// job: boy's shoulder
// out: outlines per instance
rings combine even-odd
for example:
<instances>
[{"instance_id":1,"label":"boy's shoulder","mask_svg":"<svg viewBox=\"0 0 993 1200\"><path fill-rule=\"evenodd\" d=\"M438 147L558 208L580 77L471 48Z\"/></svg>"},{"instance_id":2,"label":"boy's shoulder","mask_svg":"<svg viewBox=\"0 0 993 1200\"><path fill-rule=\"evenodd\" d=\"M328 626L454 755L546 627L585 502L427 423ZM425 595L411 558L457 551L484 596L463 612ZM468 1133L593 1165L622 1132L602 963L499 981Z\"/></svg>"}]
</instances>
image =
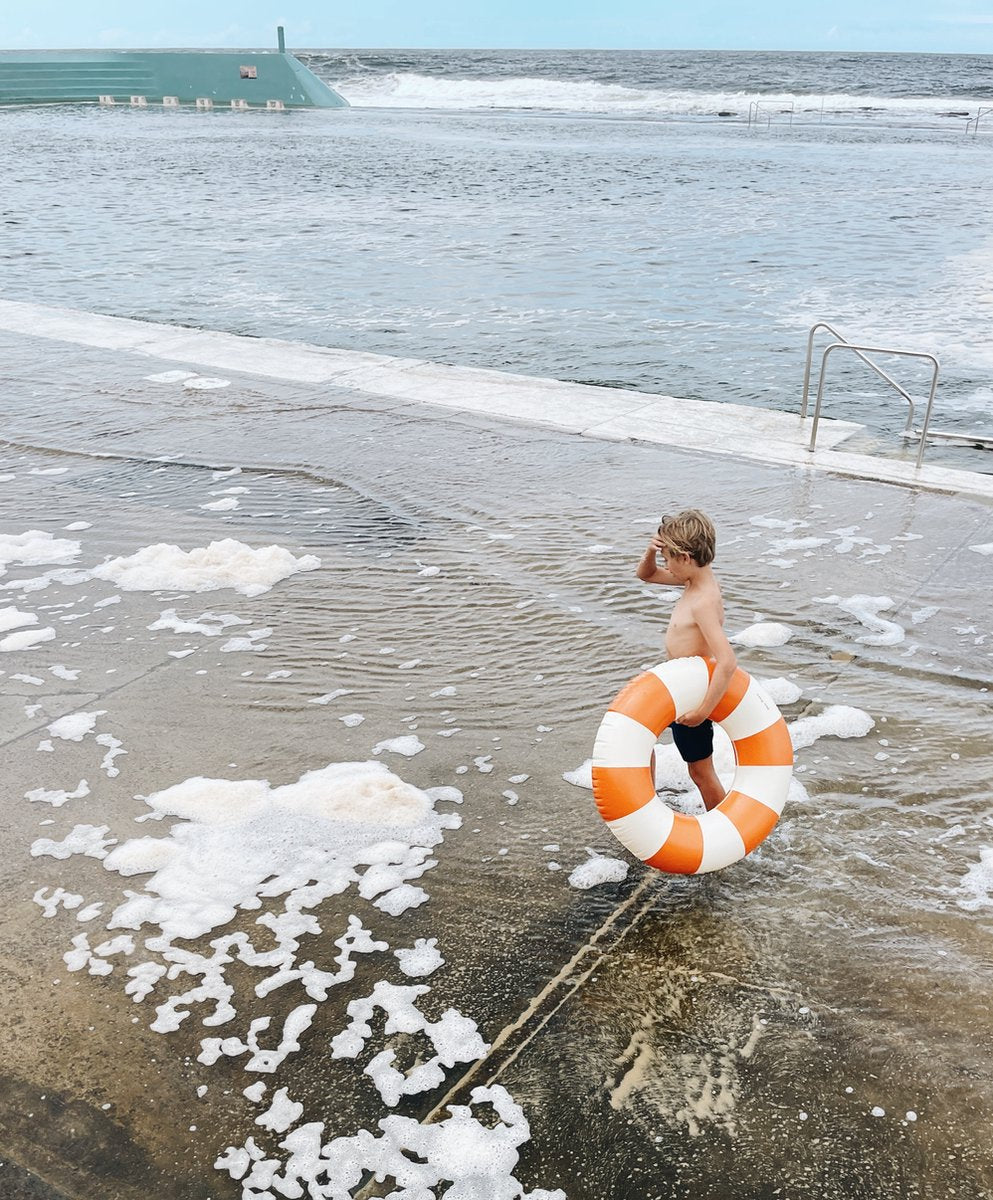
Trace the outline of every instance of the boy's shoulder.
<instances>
[{"instance_id":1,"label":"boy's shoulder","mask_svg":"<svg viewBox=\"0 0 993 1200\"><path fill-rule=\"evenodd\" d=\"M706 581L701 581L697 588L688 590L688 598L692 608L704 608L711 605L721 606L723 601L722 591L717 577L712 572Z\"/></svg>"}]
</instances>

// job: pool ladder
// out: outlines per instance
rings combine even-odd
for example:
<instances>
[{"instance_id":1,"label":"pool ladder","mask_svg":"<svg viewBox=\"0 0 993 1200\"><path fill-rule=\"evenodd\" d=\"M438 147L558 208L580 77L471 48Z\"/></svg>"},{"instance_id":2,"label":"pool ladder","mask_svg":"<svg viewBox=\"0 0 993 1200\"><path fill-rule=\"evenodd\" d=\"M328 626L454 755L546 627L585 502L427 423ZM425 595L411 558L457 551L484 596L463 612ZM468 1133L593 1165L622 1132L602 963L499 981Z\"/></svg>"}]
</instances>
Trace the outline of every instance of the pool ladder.
<instances>
[{"instance_id":1,"label":"pool ladder","mask_svg":"<svg viewBox=\"0 0 993 1200\"><path fill-rule=\"evenodd\" d=\"M905 439L920 438L916 464L918 470L922 465L928 438L961 442L993 449L993 436L929 429L939 374L939 362L932 353L852 343L827 322L821 321L811 327L808 336L801 413L801 420L807 418L814 339L819 330L828 331L836 340L823 349L808 450L813 453L815 447L829 357L837 350L849 351L862 361L907 401L909 408L907 422L902 433ZM878 354L915 359L930 363L932 368L930 388L922 426L919 430L914 428L915 402L905 389L867 355Z\"/></svg>"},{"instance_id":2,"label":"pool ladder","mask_svg":"<svg viewBox=\"0 0 993 1200\"><path fill-rule=\"evenodd\" d=\"M977 115L966 121L966 131L967 135L971 131L974 136L978 133L980 120L993 112L993 106L982 106L978 108Z\"/></svg>"}]
</instances>

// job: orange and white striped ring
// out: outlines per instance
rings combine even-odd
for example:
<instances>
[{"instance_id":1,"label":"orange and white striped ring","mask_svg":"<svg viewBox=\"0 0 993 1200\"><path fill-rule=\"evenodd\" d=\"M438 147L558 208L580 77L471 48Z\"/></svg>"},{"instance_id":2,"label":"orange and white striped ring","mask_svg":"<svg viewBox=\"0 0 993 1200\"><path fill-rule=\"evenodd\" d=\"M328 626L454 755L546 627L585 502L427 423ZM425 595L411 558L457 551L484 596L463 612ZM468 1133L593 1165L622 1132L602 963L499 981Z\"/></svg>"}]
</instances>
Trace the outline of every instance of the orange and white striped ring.
<instances>
[{"instance_id":1,"label":"orange and white striped ring","mask_svg":"<svg viewBox=\"0 0 993 1200\"><path fill-rule=\"evenodd\" d=\"M737 765L730 791L716 808L699 817L672 811L656 794L650 766L651 754L661 732L680 714L700 707L716 664L700 657L669 660L636 677L619 693L603 718L594 747L592 772L594 797L600 814L621 843L646 864L668 873L689 874L716 871L744 857L765 839L778 821L788 794L793 768L793 750L786 723L775 704L746 672L737 668L725 693L709 716L730 736Z\"/></svg>"}]
</instances>

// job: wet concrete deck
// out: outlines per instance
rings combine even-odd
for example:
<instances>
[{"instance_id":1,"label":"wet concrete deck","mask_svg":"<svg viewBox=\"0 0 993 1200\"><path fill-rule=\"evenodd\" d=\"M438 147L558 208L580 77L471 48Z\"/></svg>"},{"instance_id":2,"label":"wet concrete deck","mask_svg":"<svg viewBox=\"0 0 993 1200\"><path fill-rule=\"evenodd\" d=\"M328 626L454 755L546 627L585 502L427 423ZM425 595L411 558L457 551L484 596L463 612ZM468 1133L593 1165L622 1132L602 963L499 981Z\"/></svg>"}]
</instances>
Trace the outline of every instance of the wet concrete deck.
<instances>
[{"instance_id":1,"label":"wet concrete deck","mask_svg":"<svg viewBox=\"0 0 993 1200\"><path fill-rule=\"evenodd\" d=\"M993 475L913 463L838 448L863 426L823 417L818 427L818 449L808 451L811 422L796 415L740 405L581 385L496 371L466 368L274 340L249 338L0 300L0 329L85 346L131 351L156 359L213 370L234 371L297 383L327 384L359 394L512 420L604 440L637 441L934 490L993 497Z\"/></svg>"},{"instance_id":2,"label":"wet concrete deck","mask_svg":"<svg viewBox=\"0 0 993 1200\"><path fill-rule=\"evenodd\" d=\"M973 494L952 496L657 445L608 444L344 386L258 371L247 357L209 360L230 386L201 394L146 376L191 364L187 333L173 330L175 356L55 338L50 326L1 339L6 379L3 532L90 522L82 566L162 540L188 547L226 536L320 555L324 566L257 597L128 593L107 609L93 606L120 593L109 584L54 584L40 593L5 592L6 602L72 619L50 644L4 658L5 839L0 872L8 902L0 921L5 1022L1 1031L3 1196L81 1200L233 1200L241 1190L211 1166L220 1150L259 1132L239 1060L197 1064L200 1038L219 1032L191 1020L167 1036L148 1030L151 1010L123 995L123 965L106 978L67 972L61 957L82 926L67 912L45 921L31 895L58 884L111 906L120 891L96 859L29 858L29 844L86 820L134 837L141 796L194 775L289 782L326 762L365 759L378 741L417 728L428 748L389 766L416 785L462 788L464 828L448 835L425 882L431 901L393 922L349 893L320 905L322 963L351 911L396 945L436 936L447 964L430 982L432 1015L453 1005L477 1022L492 1050L396 1110L428 1122L482 1081L501 1082L523 1106L533 1131L516 1174L530 1187L563 1188L570 1200L871 1200L993 1193L985 1122L993 1104L988 910L964 911L954 891L988 833L989 557L972 549L993 543L993 507ZM794 677L805 689L789 720L841 703L864 707L878 722L872 738L819 741L797 759L812 801L791 811L757 854L718 877L683 881L633 869L625 882L578 893L563 878L592 848L621 856L584 792L561 781L588 756L602 709L624 679L658 656L663 612L631 572L660 505L688 496L718 517L729 629L766 617L798 629L785 647L740 652L747 670ZM307 1040L273 1080L338 1133L375 1125L387 1112L358 1062L330 1060L327 1040L342 1027L346 1005L388 970L374 962L323 1006ZM165 606L231 611L275 632L265 653L221 655L209 640L148 631ZM92 739L37 753L52 718L82 709L107 711L100 727L122 741L121 777L104 777ZM908 636L896 646L859 643L866 630L822 599L885 590ZM788 566L752 516L797 518L825 542ZM215 468L239 466L250 493L234 513L205 512ZM259 1012L281 1021L293 1000L256 1001L247 969L238 976L238 1035ZM50 811L22 798L38 786L71 788L85 776L94 795ZM393 1045L409 1069L423 1047L375 1029L375 1047ZM339 686L352 692L339 706L314 706L312 698ZM50 675L57 662L81 670L78 684ZM338 718L358 708L366 722L349 729ZM7 580L44 573L37 566L10 569Z\"/></svg>"}]
</instances>

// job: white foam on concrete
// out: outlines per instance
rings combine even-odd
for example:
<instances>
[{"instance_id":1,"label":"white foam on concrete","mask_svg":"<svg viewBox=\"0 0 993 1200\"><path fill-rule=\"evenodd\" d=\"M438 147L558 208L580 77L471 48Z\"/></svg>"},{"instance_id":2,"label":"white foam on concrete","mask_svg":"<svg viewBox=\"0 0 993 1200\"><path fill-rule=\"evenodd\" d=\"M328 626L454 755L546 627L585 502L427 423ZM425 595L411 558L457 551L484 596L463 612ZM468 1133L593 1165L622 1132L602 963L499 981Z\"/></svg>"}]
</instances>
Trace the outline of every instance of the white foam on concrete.
<instances>
[{"instance_id":1,"label":"white foam on concrete","mask_svg":"<svg viewBox=\"0 0 993 1200\"><path fill-rule=\"evenodd\" d=\"M19 630L8 634L0 640L0 652L10 653L23 651L55 639L56 635L55 630L49 627L38 629L29 629Z\"/></svg>"},{"instance_id":2,"label":"white foam on concrete","mask_svg":"<svg viewBox=\"0 0 993 1200\"><path fill-rule=\"evenodd\" d=\"M780 623L770 622L758 622L729 637L729 641L751 648L768 648L782 646L792 638L792 629L788 626Z\"/></svg>"},{"instance_id":3,"label":"white foam on concrete","mask_svg":"<svg viewBox=\"0 0 993 1200\"><path fill-rule=\"evenodd\" d=\"M44 803L56 808L61 807L71 800L86 797L91 793L87 782L84 778L72 792L62 789L55 789L49 790L42 788L32 789L25 793L25 797L28 801Z\"/></svg>"},{"instance_id":4,"label":"white foam on concrete","mask_svg":"<svg viewBox=\"0 0 993 1200\"><path fill-rule=\"evenodd\" d=\"M36 613L23 612L14 607L0 608L0 634L29 625L36 625L39 619Z\"/></svg>"},{"instance_id":5,"label":"white foam on concrete","mask_svg":"<svg viewBox=\"0 0 993 1200\"><path fill-rule=\"evenodd\" d=\"M395 1107L401 1097L433 1089L444 1081L446 1068L474 1061L483 1056L489 1048L479 1035L476 1024L453 1009L446 1010L436 1022L431 1021L417 1008L416 1001L431 990L425 985L395 985L380 980L368 996L351 1001L346 1008L351 1023L331 1040L331 1058L356 1058L372 1035L371 1021L376 1008L385 1012L385 1033L422 1034L431 1044L435 1054L404 1075L394 1067L395 1053L391 1050L384 1050L370 1061L365 1068L388 1106Z\"/></svg>"},{"instance_id":6,"label":"white foam on concrete","mask_svg":"<svg viewBox=\"0 0 993 1200\"><path fill-rule=\"evenodd\" d=\"M623 881L628 875L629 863L613 857L590 851L588 859L574 868L567 880L571 887L581 890L587 890L602 883Z\"/></svg>"},{"instance_id":7,"label":"white foam on concrete","mask_svg":"<svg viewBox=\"0 0 993 1200\"><path fill-rule=\"evenodd\" d=\"M212 637L217 636L232 625L244 625L250 622L233 614L216 614L212 612L204 612L194 620L179 618L176 608L169 608L162 611L158 619L147 627L150 631L167 630L185 634L189 633Z\"/></svg>"},{"instance_id":8,"label":"white foam on concrete","mask_svg":"<svg viewBox=\"0 0 993 1200\"><path fill-rule=\"evenodd\" d=\"M125 972L125 990L138 1004L164 989L150 1027L166 1036L197 1015L206 1028L237 1022L234 987L225 970L233 961L260 972L253 1009L274 990L303 989L303 1002L279 1005L284 1016L256 1015L245 1030L201 1038L197 1062L207 1069L223 1059L253 1075L272 1076L294 1053L323 1051L314 1027L317 1009L334 987L355 977L357 955L381 954L390 949L351 915L332 964L316 964L314 951L326 953L327 939L313 910L323 901L355 887L361 899L375 903L401 892L436 863L429 853L460 820L456 814L436 812L435 805L463 797L452 787L423 792L393 775L379 762L329 764L279 788L264 780L189 779L145 798L149 814L174 821L164 837L136 837L116 843L105 827L78 826L59 843L40 838L31 851L37 856L90 854L131 883L106 920L107 930L127 930L103 941L76 933L64 958L69 971L107 977ZM498 1119L479 1120L469 1107L453 1109L449 1119L425 1127L405 1117L380 1120L380 1139L365 1131L326 1140L321 1123L301 1124L305 1107L280 1086L254 1124L271 1135L286 1135L276 1152L262 1152L253 1137L223 1153L216 1162L253 1195L263 1179L280 1195L303 1195L301 1180L344 1196L364 1174L387 1166L397 1180L448 1181L466 1198L526 1197L565 1200L562 1192L524 1191L512 1173L529 1130L522 1112L503 1089L476 1090L473 1103L492 1105ZM451 1007L435 1019L420 1008L429 986L381 980L347 1008L348 1022L331 1040L332 1055L351 1059L373 1081L387 1106L443 1084L450 1070L475 1061L489 1049L474 1021ZM394 955L403 973L422 978L444 965L435 938L420 938ZM392 1040L417 1034L430 1043L430 1052L408 1070L400 1070ZM82 896L41 889L35 899L47 914L82 904ZM221 929L235 916L261 908L259 945L249 933ZM375 1053L371 1020L377 1009L384 1013L386 1045ZM260 1103L266 1090L257 1084L245 1088L246 1099ZM168 995L172 981L184 982Z\"/></svg>"},{"instance_id":9,"label":"white foam on concrete","mask_svg":"<svg viewBox=\"0 0 993 1200\"><path fill-rule=\"evenodd\" d=\"M93 569L93 576L110 581L124 590L201 592L229 588L247 596L255 596L270 590L278 582L300 572L315 570L320 567L320 560L312 554L296 557L287 549L274 545L255 549L235 539L224 539L184 552L178 546L161 543L145 547L129 556L113 558Z\"/></svg>"},{"instance_id":10,"label":"white foam on concrete","mask_svg":"<svg viewBox=\"0 0 993 1200\"><path fill-rule=\"evenodd\" d=\"M519 1148L530 1139L530 1129L522 1109L501 1085L473 1088L467 1105L449 1106L447 1118L423 1124L412 1118L392 1115L378 1122L379 1135L363 1129L353 1136L330 1136L323 1121L299 1125L279 1145L284 1154L279 1160L267 1156L251 1137L241 1147L229 1146L214 1164L240 1183L243 1196L350 1196L370 1174L381 1180L391 1177L396 1185L390 1194L397 1200L423 1200L441 1193L435 1189L451 1183L446 1194L459 1200L567 1200L564 1191L537 1188L528 1192L513 1174L519 1160ZM329 1193L323 1180L333 1180L335 1190ZM488 1109L497 1115L495 1123L485 1114Z\"/></svg>"},{"instance_id":11,"label":"white foam on concrete","mask_svg":"<svg viewBox=\"0 0 993 1200\"><path fill-rule=\"evenodd\" d=\"M98 717L105 714L105 710L97 710L92 712L77 712L59 718L47 726L48 733L54 738L77 742L81 742L89 733L93 732Z\"/></svg>"},{"instance_id":12,"label":"white foam on concrete","mask_svg":"<svg viewBox=\"0 0 993 1200\"><path fill-rule=\"evenodd\" d=\"M428 976L441 967L445 961L437 947L437 938L417 938L413 947L397 949L394 953L404 974L409 977L418 978Z\"/></svg>"},{"instance_id":13,"label":"white foam on concrete","mask_svg":"<svg viewBox=\"0 0 993 1200\"><path fill-rule=\"evenodd\" d=\"M81 551L81 544L77 541L66 539L56 539L49 533L37 530L29 530L21 534L0 534L0 576L4 573L9 565L69 564L77 559Z\"/></svg>"},{"instance_id":14,"label":"white foam on concrete","mask_svg":"<svg viewBox=\"0 0 993 1200\"><path fill-rule=\"evenodd\" d=\"M835 595L814 598L815 602L834 605L854 617L870 632L859 636L856 640L860 643L877 646L890 646L900 644L905 639L905 630L900 624L883 618L879 614L895 607L894 601L888 596L872 596L858 594L845 598Z\"/></svg>"},{"instance_id":15,"label":"white foam on concrete","mask_svg":"<svg viewBox=\"0 0 993 1200\"><path fill-rule=\"evenodd\" d=\"M425 749L425 745L414 735L407 735L381 741L373 747L372 753L377 755L385 751L402 755L409 758L419 753Z\"/></svg>"},{"instance_id":16,"label":"white foam on concrete","mask_svg":"<svg viewBox=\"0 0 993 1200\"><path fill-rule=\"evenodd\" d=\"M979 861L972 864L953 893L958 896L957 904L968 911L977 911L983 908L993 907L993 846L980 846L979 851Z\"/></svg>"}]
</instances>

